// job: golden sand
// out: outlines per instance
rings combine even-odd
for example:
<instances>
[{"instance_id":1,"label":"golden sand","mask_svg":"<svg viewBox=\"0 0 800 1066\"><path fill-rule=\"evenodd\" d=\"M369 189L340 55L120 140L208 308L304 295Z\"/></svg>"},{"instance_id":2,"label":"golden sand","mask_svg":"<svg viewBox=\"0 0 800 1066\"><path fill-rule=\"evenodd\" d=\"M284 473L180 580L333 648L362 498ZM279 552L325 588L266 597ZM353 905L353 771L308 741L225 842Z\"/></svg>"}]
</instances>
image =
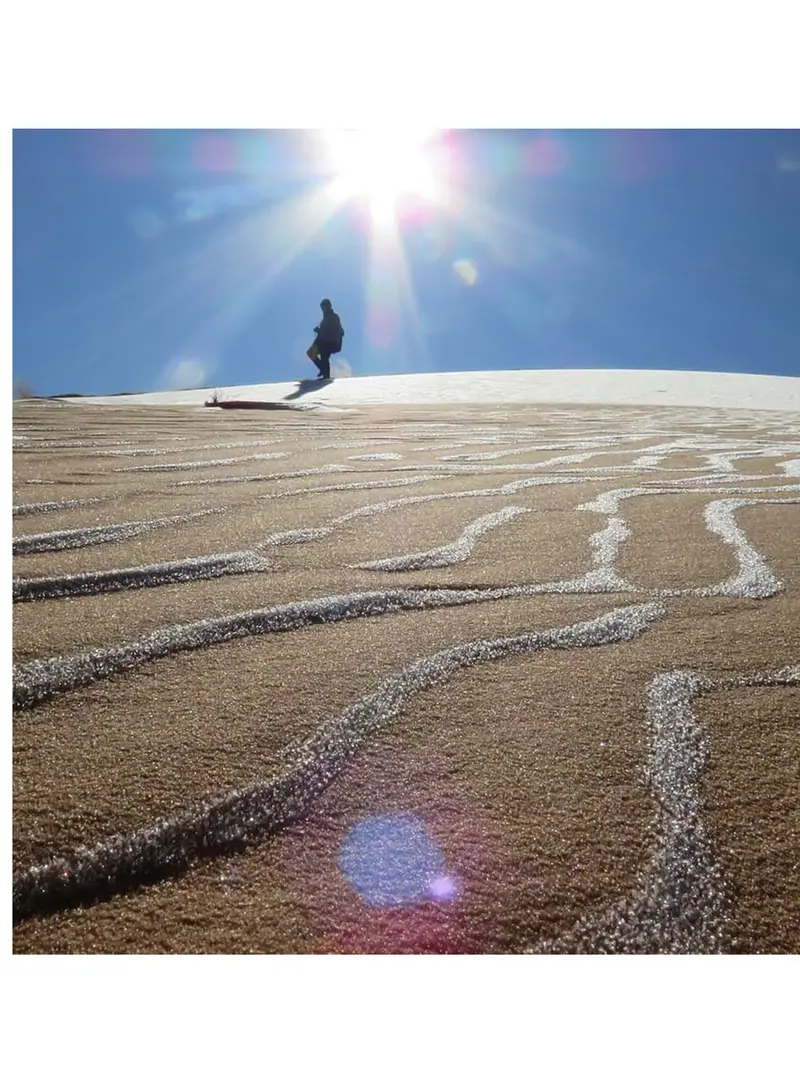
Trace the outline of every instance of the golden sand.
<instances>
[{"instance_id":1,"label":"golden sand","mask_svg":"<svg viewBox=\"0 0 800 1066\"><path fill-rule=\"evenodd\" d=\"M648 949L795 953L800 947L799 693L781 672L800 663L800 490L780 462L800 458L797 420L793 416L645 408L469 407L365 408L347 412L243 411L87 406L27 400L15 404L14 505L94 501L14 517L16 595L31 580L123 570L120 591L14 603L14 667L145 641L158 630L299 602L387 590L513 590L502 598L345 617L329 606L325 621L202 643L14 707L14 872L18 878L59 858L68 872L80 850L166 822L180 826L197 807L294 771L300 744L419 661L478 641L565 630L565 645L483 658L424 684L331 770L330 779L280 825L207 850L159 877L128 875L105 891L42 893L14 926L14 951L23 953L294 952L520 952L568 938L573 950L602 950L591 932L609 912L637 898L665 841L665 813L654 788L648 696L654 678L685 670L714 683L750 679L748 686L709 689L691 703L707 755L698 783L700 822L726 893L711 935L702 934L703 915L684 914L685 941L667 923ZM143 568L230 553L254 553L264 561L260 570L137 588ZM629 640L578 646L569 633L619 608L649 604L660 612ZM63 550L32 551L26 538L174 518L186 520ZM629 496L613 514L587 506L609 490L671 487L681 492ZM755 500L729 513L735 536L713 527L714 500ZM363 568L445 550L436 568ZM749 452L731 461L736 480L716 481L712 456ZM479 522L505 508L520 509L482 533ZM652 449L681 440L680 451Z\"/></svg>"}]
</instances>

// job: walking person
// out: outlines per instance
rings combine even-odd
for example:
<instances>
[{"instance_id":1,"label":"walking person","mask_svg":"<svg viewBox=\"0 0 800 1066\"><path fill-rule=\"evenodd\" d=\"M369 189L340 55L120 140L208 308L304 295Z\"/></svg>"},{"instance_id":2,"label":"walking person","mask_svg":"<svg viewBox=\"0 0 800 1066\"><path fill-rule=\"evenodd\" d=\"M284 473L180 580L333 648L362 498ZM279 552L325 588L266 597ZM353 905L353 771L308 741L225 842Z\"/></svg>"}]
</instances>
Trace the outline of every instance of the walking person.
<instances>
[{"instance_id":1,"label":"walking person","mask_svg":"<svg viewBox=\"0 0 800 1066\"><path fill-rule=\"evenodd\" d=\"M345 331L342 327L339 315L335 312L329 299L324 299L319 303L323 316L319 325L313 328L318 338L309 350L308 354L319 370L318 379L330 379L330 355L340 352Z\"/></svg>"}]
</instances>

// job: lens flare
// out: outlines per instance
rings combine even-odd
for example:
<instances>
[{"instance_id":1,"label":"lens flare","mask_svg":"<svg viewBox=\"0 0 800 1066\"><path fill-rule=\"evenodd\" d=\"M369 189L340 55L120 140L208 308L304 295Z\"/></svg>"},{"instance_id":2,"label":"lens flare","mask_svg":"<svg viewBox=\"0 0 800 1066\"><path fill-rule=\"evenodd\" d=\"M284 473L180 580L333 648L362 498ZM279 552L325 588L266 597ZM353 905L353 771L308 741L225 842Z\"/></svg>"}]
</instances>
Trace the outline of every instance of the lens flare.
<instances>
[{"instance_id":1,"label":"lens flare","mask_svg":"<svg viewBox=\"0 0 800 1066\"><path fill-rule=\"evenodd\" d=\"M525 168L530 175L536 177L548 177L561 173L566 169L568 162L568 154L565 145L560 141L548 136L539 136L527 145L524 152L524 158Z\"/></svg>"},{"instance_id":2,"label":"lens flare","mask_svg":"<svg viewBox=\"0 0 800 1066\"><path fill-rule=\"evenodd\" d=\"M435 878L431 883L429 887L429 894L432 899L441 902L448 902L459 897L460 891L457 881L451 876L444 875Z\"/></svg>"},{"instance_id":3,"label":"lens flare","mask_svg":"<svg viewBox=\"0 0 800 1066\"><path fill-rule=\"evenodd\" d=\"M363 819L352 829L343 843L340 856L340 867L346 878L364 900L372 907L395 907L431 900L446 902L457 897L458 889L455 879L447 873L444 854L431 837L422 821L410 812Z\"/></svg>"},{"instance_id":4,"label":"lens flare","mask_svg":"<svg viewBox=\"0 0 800 1066\"><path fill-rule=\"evenodd\" d=\"M163 369L158 382L159 387L168 391L188 389L201 387L206 381L214 361L208 356L185 356L175 358Z\"/></svg>"},{"instance_id":5,"label":"lens flare","mask_svg":"<svg viewBox=\"0 0 800 1066\"><path fill-rule=\"evenodd\" d=\"M475 285L478 279L478 272L476 267L472 261L468 259L458 259L453 264L453 270L463 283L470 287Z\"/></svg>"},{"instance_id":6,"label":"lens flare","mask_svg":"<svg viewBox=\"0 0 800 1066\"><path fill-rule=\"evenodd\" d=\"M207 134L198 138L195 144L195 160L197 168L212 173L227 173L235 170L237 162L235 142L231 136L216 134Z\"/></svg>"}]
</instances>

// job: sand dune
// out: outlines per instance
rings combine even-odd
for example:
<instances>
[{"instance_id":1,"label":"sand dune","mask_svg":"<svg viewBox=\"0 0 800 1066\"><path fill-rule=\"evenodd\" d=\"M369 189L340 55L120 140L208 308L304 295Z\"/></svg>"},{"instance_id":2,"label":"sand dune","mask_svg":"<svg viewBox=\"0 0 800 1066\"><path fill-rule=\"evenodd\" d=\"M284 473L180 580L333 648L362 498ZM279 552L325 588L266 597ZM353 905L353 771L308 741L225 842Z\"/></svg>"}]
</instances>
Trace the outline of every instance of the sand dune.
<instances>
[{"instance_id":1,"label":"sand dune","mask_svg":"<svg viewBox=\"0 0 800 1066\"><path fill-rule=\"evenodd\" d=\"M466 382L391 384L397 400L427 387L426 402L390 404L357 378L316 392L311 409L226 411L135 397L116 403L20 401L14 409L14 951L23 953L200 952L796 952L800 947L800 727L800 400L786 388L772 407L762 378L750 384L764 409L750 410L728 375L701 401L653 379L639 406L611 406L608 397L508 403L503 380L476 402Z\"/></svg>"}]
</instances>

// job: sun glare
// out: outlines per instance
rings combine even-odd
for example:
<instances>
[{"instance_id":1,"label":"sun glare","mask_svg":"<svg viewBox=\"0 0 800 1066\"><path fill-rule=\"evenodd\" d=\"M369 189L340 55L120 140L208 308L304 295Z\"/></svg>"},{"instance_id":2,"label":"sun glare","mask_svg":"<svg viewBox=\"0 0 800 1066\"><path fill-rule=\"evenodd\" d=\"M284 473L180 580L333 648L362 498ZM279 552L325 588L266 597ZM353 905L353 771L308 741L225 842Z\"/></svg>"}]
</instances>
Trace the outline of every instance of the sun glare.
<instances>
[{"instance_id":1,"label":"sun glare","mask_svg":"<svg viewBox=\"0 0 800 1066\"><path fill-rule=\"evenodd\" d=\"M433 199L436 190L433 171L426 151L432 130L377 129L328 131L326 139L334 176L333 187L335 195L341 200L359 198L368 203L373 223L388 223L394 220L398 198L408 194L428 200Z\"/></svg>"}]
</instances>

